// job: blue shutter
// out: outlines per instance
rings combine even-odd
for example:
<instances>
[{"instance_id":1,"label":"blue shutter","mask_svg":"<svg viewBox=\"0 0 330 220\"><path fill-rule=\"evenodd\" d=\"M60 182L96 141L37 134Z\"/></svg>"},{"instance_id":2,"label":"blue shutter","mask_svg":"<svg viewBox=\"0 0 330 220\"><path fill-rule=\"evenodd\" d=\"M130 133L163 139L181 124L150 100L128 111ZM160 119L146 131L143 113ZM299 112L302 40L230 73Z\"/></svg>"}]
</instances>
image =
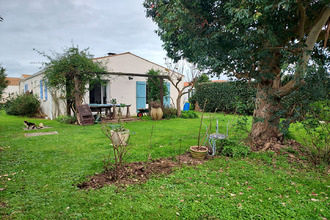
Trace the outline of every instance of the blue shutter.
<instances>
[{"instance_id":1,"label":"blue shutter","mask_svg":"<svg viewBox=\"0 0 330 220\"><path fill-rule=\"evenodd\" d=\"M146 82L144 81L137 81L136 84L136 103L137 109L144 108L145 108L146 100Z\"/></svg>"},{"instance_id":2,"label":"blue shutter","mask_svg":"<svg viewBox=\"0 0 330 220\"><path fill-rule=\"evenodd\" d=\"M46 101L48 98L48 94L46 80L44 83L45 99Z\"/></svg>"},{"instance_id":3,"label":"blue shutter","mask_svg":"<svg viewBox=\"0 0 330 220\"><path fill-rule=\"evenodd\" d=\"M40 82L40 99L43 99L43 83L41 79Z\"/></svg>"},{"instance_id":4,"label":"blue shutter","mask_svg":"<svg viewBox=\"0 0 330 220\"><path fill-rule=\"evenodd\" d=\"M27 92L28 90L28 84L25 84L24 90L25 88L24 92Z\"/></svg>"},{"instance_id":5,"label":"blue shutter","mask_svg":"<svg viewBox=\"0 0 330 220\"><path fill-rule=\"evenodd\" d=\"M163 97L164 108L165 107L170 107L170 82L166 82L165 85L166 83L167 91L168 91L167 95Z\"/></svg>"}]
</instances>

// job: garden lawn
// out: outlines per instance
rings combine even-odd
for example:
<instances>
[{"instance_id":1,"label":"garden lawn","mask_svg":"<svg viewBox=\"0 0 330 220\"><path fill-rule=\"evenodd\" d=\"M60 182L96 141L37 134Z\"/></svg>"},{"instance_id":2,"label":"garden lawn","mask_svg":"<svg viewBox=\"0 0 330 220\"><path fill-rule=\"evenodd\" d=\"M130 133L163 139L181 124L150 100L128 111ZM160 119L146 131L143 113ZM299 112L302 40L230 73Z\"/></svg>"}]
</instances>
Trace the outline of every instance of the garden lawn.
<instances>
[{"instance_id":1,"label":"garden lawn","mask_svg":"<svg viewBox=\"0 0 330 220\"><path fill-rule=\"evenodd\" d=\"M330 219L329 193L330 183L327 175L308 165L289 163L285 155L277 155L271 152L261 153L252 153L246 158L231 158L218 156L196 167L183 167L175 170L173 174L156 179L150 179L147 183L122 187L110 186L95 190L82 190L76 187L77 183L87 180L87 176L102 172L104 159L109 155L110 149L109 141L101 131L101 125L80 126L61 124L54 120L27 119L37 124L42 123L53 128L23 131L23 122L26 118L5 115L5 111L0 111L0 176L0 214L2 219L148 219L196 219L200 218L231 219L243 218L260 219ZM128 161L146 161L150 152L152 158L171 157L187 151L191 145L196 145L200 119L170 119L172 120L130 122L124 125L133 132L130 141L131 149ZM45 132L56 131L60 134L31 137L24 137L25 133ZM221 130L225 130L226 125L231 116L219 115L215 118L219 118ZM233 139L243 137L247 135L243 133L230 137ZM207 125L210 119L205 119ZM150 138L152 143L149 149Z\"/></svg>"}]
</instances>

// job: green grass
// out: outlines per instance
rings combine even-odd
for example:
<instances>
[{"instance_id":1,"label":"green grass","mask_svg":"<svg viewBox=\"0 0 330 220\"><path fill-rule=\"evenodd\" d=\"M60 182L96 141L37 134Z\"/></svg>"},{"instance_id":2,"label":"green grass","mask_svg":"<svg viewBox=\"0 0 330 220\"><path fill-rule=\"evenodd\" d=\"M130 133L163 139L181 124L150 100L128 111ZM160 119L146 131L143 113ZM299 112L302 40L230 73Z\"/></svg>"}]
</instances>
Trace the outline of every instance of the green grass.
<instances>
[{"instance_id":1,"label":"green grass","mask_svg":"<svg viewBox=\"0 0 330 220\"><path fill-rule=\"evenodd\" d=\"M9 116L0 111L0 147L5 148L0 153L0 188L5 189L0 191L0 214L2 219L178 219L235 219L239 218L250 219L315 219L330 218L329 201L330 178L318 170L306 165L288 163L285 155L276 155L272 153L251 153L248 158L238 158L216 157L197 167L182 167L169 176L150 180L144 184L124 187L111 186L89 191L81 190L73 185L87 179L87 175L102 172L103 162L110 152L110 141L102 134L100 125L86 126L65 125L55 121L36 119L27 119L36 123L42 123L53 128L34 131L22 131L24 118ZM151 149L151 158L156 158L173 156L188 150L191 145L196 145L199 119L171 119L173 120L131 122L124 125L134 133L129 141L132 146L128 161L146 161L149 151L151 129L154 125ZM23 133L43 132L56 131L60 134L26 138ZM222 132L231 116L217 115ZM239 139L247 135L231 133L231 140Z\"/></svg>"}]
</instances>

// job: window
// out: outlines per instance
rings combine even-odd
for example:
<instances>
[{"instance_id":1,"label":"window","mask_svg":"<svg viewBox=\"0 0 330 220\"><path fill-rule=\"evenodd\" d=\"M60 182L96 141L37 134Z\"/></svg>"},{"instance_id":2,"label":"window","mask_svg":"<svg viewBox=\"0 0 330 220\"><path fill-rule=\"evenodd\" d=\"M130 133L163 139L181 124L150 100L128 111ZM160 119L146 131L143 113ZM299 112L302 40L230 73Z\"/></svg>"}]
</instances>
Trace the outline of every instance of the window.
<instances>
[{"instance_id":1,"label":"window","mask_svg":"<svg viewBox=\"0 0 330 220\"><path fill-rule=\"evenodd\" d=\"M40 82L40 99L43 99L43 83L41 79Z\"/></svg>"}]
</instances>

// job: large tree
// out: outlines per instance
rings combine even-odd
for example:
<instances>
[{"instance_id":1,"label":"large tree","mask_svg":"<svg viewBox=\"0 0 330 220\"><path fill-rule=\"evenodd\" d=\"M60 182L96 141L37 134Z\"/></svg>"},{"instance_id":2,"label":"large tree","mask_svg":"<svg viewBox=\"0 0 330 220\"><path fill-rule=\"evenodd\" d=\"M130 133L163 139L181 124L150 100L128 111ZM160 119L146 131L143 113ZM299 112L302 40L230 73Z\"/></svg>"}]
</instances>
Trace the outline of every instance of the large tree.
<instances>
[{"instance_id":1,"label":"large tree","mask_svg":"<svg viewBox=\"0 0 330 220\"><path fill-rule=\"evenodd\" d=\"M253 141L265 142L272 138L279 138L279 126L281 106L280 100L284 97L297 90L304 82L303 78L308 70L308 65L315 64L312 60L314 55L313 50L316 47L326 46L328 40L330 8L328 0L298 0L294 1L284 0L265 0L261 1L249 0L145 0L144 5L147 10L147 16L151 17L158 25L157 33L161 38L169 57L178 60L183 56L190 62L196 63L204 69L208 69L214 73L231 75L240 78L254 79L257 83L257 90L253 124L250 135ZM290 81L285 84L281 84L281 77L288 67L295 67L294 75ZM322 56L329 56L329 48L324 48Z\"/></svg>"},{"instance_id":2,"label":"large tree","mask_svg":"<svg viewBox=\"0 0 330 220\"><path fill-rule=\"evenodd\" d=\"M66 95L67 107L67 113L70 114L71 107L78 114L78 110L77 106L81 105L83 97L87 90L92 87L95 83L101 83L100 76L94 73L99 72L105 72L105 67L98 63L92 61L93 56L89 53L88 48L83 50L79 50L78 46L70 46L72 47L65 48L62 53L53 52L51 56L43 52L38 52L49 60L44 63L44 77L47 84L49 88L55 91L60 91ZM87 83L89 86L88 88Z\"/></svg>"}]
</instances>

